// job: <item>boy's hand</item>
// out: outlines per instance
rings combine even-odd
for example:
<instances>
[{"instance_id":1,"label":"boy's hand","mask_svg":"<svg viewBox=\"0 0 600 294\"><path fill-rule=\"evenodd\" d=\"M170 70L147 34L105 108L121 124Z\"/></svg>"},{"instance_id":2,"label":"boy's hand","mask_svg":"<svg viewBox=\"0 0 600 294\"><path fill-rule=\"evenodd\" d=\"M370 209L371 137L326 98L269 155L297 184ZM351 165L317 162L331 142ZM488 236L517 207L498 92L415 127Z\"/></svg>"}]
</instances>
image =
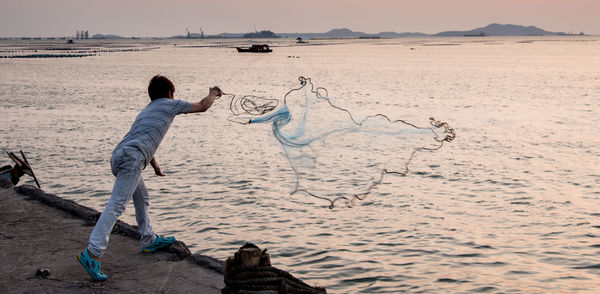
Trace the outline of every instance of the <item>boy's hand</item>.
<instances>
[{"instance_id":1,"label":"boy's hand","mask_svg":"<svg viewBox=\"0 0 600 294\"><path fill-rule=\"evenodd\" d=\"M154 169L156 175L159 176L167 176L161 171L162 170L158 167Z\"/></svg>"},{"instance_id":2,"label":"boy's hand","mask_svg":"<svg viewBox=\"0 0 600 294\"><path fill-rule=\"evenodd\" d=\"M159 166L157 161L156 161L155 157L152 157L150 163L154 170L156 175L159 176L166 176L161 170Z\"/></svg>"},{"instance_id":3,"label":"boy's hand","mask_svg":"<svg viewBox=\"0 0 600 294\"><path fill-rule=\"evenodd\" d=\"M189 113L205 112L207 110L211 107L214 102L214 100L223 95L222 90L218 87L217 86L209 88L209 94L199 102L195 103L193 103L191 108L190 109Z\"/></svg>"},{"instance_id":4,"label":"boy's hand","mask_svg":"<svg viewBox=\"0 0 600 294\"><path fill-rule=\"evenodd\" d=\"M160 169L159 167L158 169L156 169L154 170L154 174L156 174L158 176L163 177L167 175L163 174L161 170Z\"/></svg>"},{"instance_id":5,"label":"boy's hand","mask_svg":"<svg viewBox=\"0 0 600 294\"><path fill-rule=\"evenodd\" d=\"M215 98L218 97L222 96L223 93L222 93L221 89L217 86L213 87L211 87L209 91L209 95L215 97Z\"/></svg>"}]
</instances>

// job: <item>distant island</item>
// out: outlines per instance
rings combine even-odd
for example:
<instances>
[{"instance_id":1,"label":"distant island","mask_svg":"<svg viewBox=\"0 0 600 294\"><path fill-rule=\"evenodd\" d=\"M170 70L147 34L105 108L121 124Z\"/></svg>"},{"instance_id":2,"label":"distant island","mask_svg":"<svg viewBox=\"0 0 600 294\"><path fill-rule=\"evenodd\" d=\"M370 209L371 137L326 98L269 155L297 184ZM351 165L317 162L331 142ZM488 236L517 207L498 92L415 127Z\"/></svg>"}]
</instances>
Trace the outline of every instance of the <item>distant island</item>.
<instances>
[{"instance_id":1,"label":"distant island","mask_svg":"<svg viewBox=\"0 0 600 294\"><path fill-rule=\"evenodd\" d=\"M375 37L386 38L417 37L424 37L429 35L422 33L409 33L383 32L375 34L369 34L362 32L356 31L352 31L346 28L342 28L338 29L333 29L327 32L323 33L285 33L279 34L285 38L295 38L300 37L304 39L332 38L373 38Z\"/></svg>"},{"instance_id":2,"label":"distant island","mask_svg":"<svg viewBox=\"0 0 600 294\"><path fill-rule=\"evenodd\" d=\"M548 31L532 26L526 26L507 24L500 24L494 23L487 26L470 30L462 31L446 31L434 34L428 34L417 32L404 32L400 33L394 32L382 32L374 34L369 34L359 31L355 31L345 28L333 29L324 33L304 33L300 32L292 33L280 33L279 36L283 38L301 38L305 39L326 38L392 38L415 37L426 37L471 36L548 36L552 35L557 36L570 35L563 32L554 32ZM239 34L223 33L210 37L221 38L251 38L257 35L253 33L247 34ZM275 34L269 31L262 31L265 32ZM584 35L582 32L580 35Z\"/></svg>"},{"instance_id":3,"label":"distant island","mask_svg":"<svg viewBox=\"0 0 600 294\"><path fill-rule=\"evenodd\" d=\"M107 35L99 34L95 34L90 38L93 39L123 39L126 38L121 36L115 35Z\"/></svg>"},{"instance_id":4,"label":"distant island","mask_svg":"<svg viewBox=\"0 0 600 294\"><path fill-rule=\"evenodd\" d=\"M263 30L263 31L252 33L248 33L243 35L243 38L279 38L281 37L277 35L271 31L267 30Z\"/></svg>"},{"instance_id":5,"label":"distant island","mask_svg":"<svg viewBox=\"0 0 600 294\"><path fill-rule=\"evenodd\" d=\"M297 38L308 39L331 38L392 38L415 37L463 37L506 36L560 36L573 35L562 32L557 32L547 31L534 26L527 26L508 24L500 24L494 23L484 27L461 31L445 31L434 34L428 34L416 32L404 32L400 33L394 32L382 32L374 34L370 34L345 28L333 29L324 33L303 33L299 32L293 33L284 33L276 34L269 30L264 30L259 32L247 33L224 33L213 35L207 35L195 33L190 33L187 35L178 35L170 37L175 39L188 38L259 38L263 39L268 38ZM117 35L108 35L96 34L91 37L93 39L119 39L125 38ZM582 32L577 35L585 35Z\"/></svg>"},{"instance_id":6,"label":"distant island","mask_svg":"<svg viewBox=\"0 0 600 294\"><path fill-rule=\"evenodd\" d=\"M432 36L534 36L557 35L568 35L563 32L552 32L541 29L534 26L526 26L507 24L500 24L494 23L484 27L466 31L446 31L435 34ZM584 35L581 32L580 35Z\"/></svg>"},{"instance_id":7,"label":"distant island","mask_svg":"<svg viewBox=\"0 0 600 294\"><path fill-rule=\"evenodd\" d=\"M414 37L426 37L431 36L436 37L459 36L532 36L555 35L569 35L563 32L552 32L543 30L534 26L526 26L506 24L506 25L493 23L485 27L462 31L446 31L434 34L428 34L416 32L406 32L402 33L390 32L382 32L375 34L367 34L363 32L355 32L345 28L339 29L335 29L325 33L285 33L280 35L287 38L291 37L314 38L351 38L372 37L391 38Z\"/></svg>"}]
</instances>

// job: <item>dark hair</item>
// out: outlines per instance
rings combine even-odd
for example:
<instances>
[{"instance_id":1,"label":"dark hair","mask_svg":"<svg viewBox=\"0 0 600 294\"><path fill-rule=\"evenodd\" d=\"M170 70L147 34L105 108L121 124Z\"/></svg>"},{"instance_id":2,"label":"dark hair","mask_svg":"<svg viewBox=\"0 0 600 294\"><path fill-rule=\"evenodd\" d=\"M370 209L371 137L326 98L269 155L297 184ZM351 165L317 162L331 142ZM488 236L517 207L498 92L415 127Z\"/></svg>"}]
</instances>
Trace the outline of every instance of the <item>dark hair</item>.
<instances>
[{"instance_id":1,"label":"dark hair","mask_svg":"<svg viewBox=\"0 0 600 294\"><path fill-rule=\"evenodd\" d=\"M151 100L168 97L168 93L170 92L173 94L175 91L175 87L171 81L167 78L161 75L155 75L150 81L148 88L148 93Z\"/></svg>"}]
</instances>

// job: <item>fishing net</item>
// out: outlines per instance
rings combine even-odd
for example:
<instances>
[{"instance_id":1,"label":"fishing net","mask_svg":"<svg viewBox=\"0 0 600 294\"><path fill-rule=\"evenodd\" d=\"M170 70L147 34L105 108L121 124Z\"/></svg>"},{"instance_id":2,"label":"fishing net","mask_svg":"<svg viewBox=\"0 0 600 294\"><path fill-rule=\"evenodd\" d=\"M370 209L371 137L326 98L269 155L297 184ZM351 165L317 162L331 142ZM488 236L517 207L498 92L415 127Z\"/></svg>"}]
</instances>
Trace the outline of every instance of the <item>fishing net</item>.
<instances>
[{"instance_id":1,"label":"fishing net","mask_svg":"<svg viewBox=\"0 0 600 294\"><path fill-rule=\"evenodd\" d=\"M381 182L386 174L407 175L409 165L418 152L439 150L446 142L451 142L455 137L455 131L446 123L430 118L430 126L420 127L403 120L393 120L382 114L376 114L360 119L355 118L351 112L341 107L330 98L326 88L314 86L310 78L299 77L300 85L285 94L283 104L278 108L278 100L252 96L232 97L230 106L233 116L229 120L244 124L270 123L275 137L281 144L295 174L295 188L291 194L302 193L327 201L331 209L341 200L351 207L354 200L362 200Z\"/></svg>"}]
</instances>

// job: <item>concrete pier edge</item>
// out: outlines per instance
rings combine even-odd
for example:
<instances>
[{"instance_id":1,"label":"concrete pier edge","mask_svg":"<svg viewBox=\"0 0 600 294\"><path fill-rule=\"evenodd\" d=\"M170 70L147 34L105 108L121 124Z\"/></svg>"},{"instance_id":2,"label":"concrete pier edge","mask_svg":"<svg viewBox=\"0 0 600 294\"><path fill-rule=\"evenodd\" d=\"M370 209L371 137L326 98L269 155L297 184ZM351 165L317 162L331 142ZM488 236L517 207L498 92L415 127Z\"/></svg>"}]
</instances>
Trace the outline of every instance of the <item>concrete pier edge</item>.
<instances>
[{"instance_id":1,"label":"concrete pier edge","mask_svg":"<svg viewBox=\"0 0 600 294\"><path fill-rule=\"evenodd\" d=\"M35 200L46 205L66 212L77 218L84 220L87 224L91 226L95 224L101 214L94 209L81 205L72 200L62 198L54 194L47 193L42 190L30 185L21 185L14 187L15 192L32 200ZM200 266L221 274L223 273L223 261L217 259L209 256L198 254L192 254L186 244L182 241L178 241L169 248L169 252L174 253L178 260L187 259ZM137 226L130 225L118 219L112 233L122 235L139 241L139 234Z\"/></svg>"}]
</instances>

